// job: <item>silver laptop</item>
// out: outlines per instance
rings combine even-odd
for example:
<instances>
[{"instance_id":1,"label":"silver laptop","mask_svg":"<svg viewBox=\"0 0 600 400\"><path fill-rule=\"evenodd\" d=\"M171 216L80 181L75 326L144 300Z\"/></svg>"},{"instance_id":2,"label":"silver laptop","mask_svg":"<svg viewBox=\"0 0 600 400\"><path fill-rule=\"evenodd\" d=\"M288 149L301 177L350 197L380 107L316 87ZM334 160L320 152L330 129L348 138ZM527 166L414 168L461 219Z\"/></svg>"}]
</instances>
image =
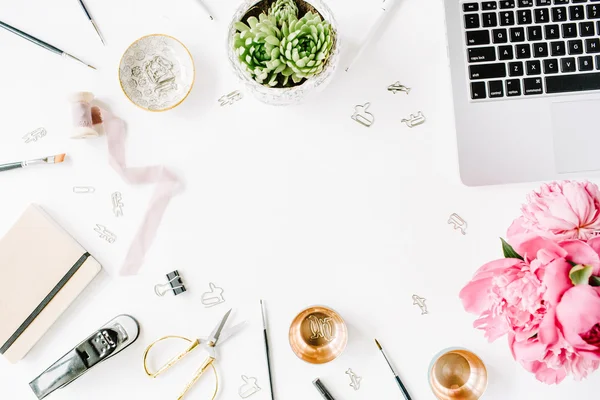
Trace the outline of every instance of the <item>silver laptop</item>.
<instances>
[{"instance_id":1,"label":"silver laptop","mask_svg":"<svg viewBox=\"0 0 600 400\"><path fill-rule=\"evenodd\" d=\"M466 185L473 186L537 180L558 179L563 174L600 170L600 0L504 0L490 1L444 0L445 5L461 179Z\"/></svg>"}]
</instances>

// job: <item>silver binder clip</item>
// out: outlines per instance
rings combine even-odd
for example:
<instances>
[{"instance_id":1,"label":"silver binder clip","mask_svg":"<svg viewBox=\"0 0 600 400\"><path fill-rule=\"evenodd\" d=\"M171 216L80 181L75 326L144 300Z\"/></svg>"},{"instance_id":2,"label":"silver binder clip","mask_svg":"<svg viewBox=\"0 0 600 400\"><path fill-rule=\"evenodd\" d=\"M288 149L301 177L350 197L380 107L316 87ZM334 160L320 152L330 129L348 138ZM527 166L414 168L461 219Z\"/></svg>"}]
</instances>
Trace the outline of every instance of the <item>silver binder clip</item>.
<instances>
[{"instance_id":1,"label":"silver binder clip","mask_svg":"<svg viewBox=\"0 0 600 400\"><path fill-rule=\"evenodd\" d=\"M402 84L398 81L393 84L389 86L388 86L387 90L395 94L398 92L404 92L408 95L410 93L411 89Z\"/></svg>"},{"instance_id":2,"label":"silver binder clip","mask_svg":"<svg viewBox=\"0 0 600 400\"><path fill-rule=\"evenodd\" d=\"M355 112L351 117L352 119L366 127L372 126L375 121L374 115L367 111L370 106L369 101L363 105L359 105L355 106Z\"/></svg>"},{"instance_id":3,"label":"silver binder clip","mask_svg":"<svg viewBox=\"0 0 600 400\"><path fill-rule=\"evenodd\" d=\"M426 119L424 115L420 110L417 114L411 114L409 118L403 119L401 121L402 123L406 123L406 125L410 128L420 125L426 122Z\"/></svg>"},{"instance_id":4,"label":"silver binder clip","mask_svg":"<svg viewBox=\"0 0 600 400\"><path fill-rule=\"evenodd\" d=\"M186 292L186 288L180 276L179 272L176 270L169 273L166 276L168 282L164 284L159 284L155 285L154 289L157 296L162 297L168 292L172 291L175 296L180 294Z\"/></svg>"},{"instance_id":5,"label":"silver binder clip","mask_svg":"<svg viewBox=\"0 0 600 400\"><path fill-rule=\"evenodd\" d=\"M230 93L219 98L219 102L220 106L222 106L231 105L237 101L242 99L243 98L243 94L239 91L238 92L237 90Z\"/></svg>"},{"instance_id":6,"label":"silver binder clip","mask_svg":"<svg viewBox=\"0 0 600 400\"><path fill-rule=\"evenodd\" d=\"M66 386L100 363L117 354L135 342L139 334L139 324L133 317L121 314L96 331L57 361L29 384L36 396L40 400L57 390Z\"/></svg>"}]
</instances>

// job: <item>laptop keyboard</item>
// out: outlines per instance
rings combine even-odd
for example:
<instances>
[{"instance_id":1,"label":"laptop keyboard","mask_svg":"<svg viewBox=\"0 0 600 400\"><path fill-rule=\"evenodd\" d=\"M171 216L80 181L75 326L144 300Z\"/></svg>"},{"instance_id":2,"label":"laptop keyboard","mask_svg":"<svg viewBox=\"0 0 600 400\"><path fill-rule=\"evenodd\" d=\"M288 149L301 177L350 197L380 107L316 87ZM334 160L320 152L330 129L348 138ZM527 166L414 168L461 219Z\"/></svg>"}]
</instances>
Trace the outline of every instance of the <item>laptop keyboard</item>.
<instances>
[{"instance_id":1,"label":"laptop keyboard","mask_svg":"<svg viewBox=\"0 0 600 400\"><path fill-rule=\"evenodd\" d=\"M600 90L600 0L503 0L499 1L469 1L462 3L463 19L465 32L471 100L511 98Z\"/></svg>"}]
</instances>

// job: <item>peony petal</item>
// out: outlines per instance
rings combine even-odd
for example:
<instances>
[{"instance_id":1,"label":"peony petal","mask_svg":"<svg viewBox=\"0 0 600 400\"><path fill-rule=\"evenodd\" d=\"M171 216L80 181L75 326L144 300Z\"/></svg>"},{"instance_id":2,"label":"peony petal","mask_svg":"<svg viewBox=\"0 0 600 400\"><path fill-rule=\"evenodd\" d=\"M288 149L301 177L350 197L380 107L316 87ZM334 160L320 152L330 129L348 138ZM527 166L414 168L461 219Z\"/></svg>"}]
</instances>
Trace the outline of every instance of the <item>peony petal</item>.
<instances>
[{"instance_id":1,"label":"peony petal","mask_svg":"<svg viewBox=\"0 0 600 400\"><path fill-rule=\"evenodd\" d=\"M559 339L559 331L557 326L556 309L555 307L550 307L547 311L539 327L538 336L540 343L547 345L553 345L557 343Z\"/></svg>"},{"instance_id":2,"label":"peony petal","mask_svg":"<svg viewBox=\"0 0 600 400\"><path fill-rule=\"evenodd\" d=\"M590 351L600 359L600 348L588 344L580 336L590 331L596 324L600 323L600 288L587 285L579 285L573 287L564 294L561 301L556 308L557 319L560 324L565 339L573 346L581 351Z\"/></svg>"},{"instance_id":3,"label":"peony petal","mask_svg":"<svg viewBox=\"0 0 600 400\"><path fill-rule=\"evenodd\" d=\"M547 255L550 252L555 253L557 258L566 256L568 253L552 240L540 237L534 234L524 236L520 242L512 244L515 251L526 259L530 260L536 258L539 250L545 250Z\"/></svg>"},{"instance_id":4,"label":"peony petal","mask_svg":"<svg viewBox=\"0 0 600 400\"><path fill-rule=\"evenodd\" d=\"M547 288L544 298L548 303L549 301L551 307L555 307L560 301L564 293L568 290L573 287L573 285L569 277L569 273L572 267L565 259L557 259L548 265L546 268L543 281Z\"/></svg>"},{"instance_id":5,"label":"peony petal","mask_svg":"<svg viewBox=\"0 0 600 400\"><path fill-rule=\"evenodd\" d=\"M600 269L600 258L595 250L587 244L579 240L567 240L559 243L559 246L568 252L566 259L576 264L588 265L593 266L595 271Z\"/></svg>"}]
</instances>

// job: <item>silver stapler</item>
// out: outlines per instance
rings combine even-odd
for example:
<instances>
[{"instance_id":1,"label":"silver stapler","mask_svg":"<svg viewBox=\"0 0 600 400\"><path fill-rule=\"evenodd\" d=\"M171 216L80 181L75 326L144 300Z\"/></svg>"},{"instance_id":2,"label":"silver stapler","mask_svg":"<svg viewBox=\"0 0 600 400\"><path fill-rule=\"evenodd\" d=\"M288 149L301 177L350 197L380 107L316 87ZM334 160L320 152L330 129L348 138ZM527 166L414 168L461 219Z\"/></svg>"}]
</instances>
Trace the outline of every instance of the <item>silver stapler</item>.
<instances>
[{"instance_id":1,"label":"silver stapler","mask_svg":"<svg viewBox=\"0 0 600 400\"><path fill-rule=\"evenodd\" d=\"M126 315L119 315L91 335L57 361L29 384L37 398L41 400L56 390L64 387L78 378L96 365L117 354L133 343L139 337L139 324L133 317Z\"/></svg>"}]
</instances>

